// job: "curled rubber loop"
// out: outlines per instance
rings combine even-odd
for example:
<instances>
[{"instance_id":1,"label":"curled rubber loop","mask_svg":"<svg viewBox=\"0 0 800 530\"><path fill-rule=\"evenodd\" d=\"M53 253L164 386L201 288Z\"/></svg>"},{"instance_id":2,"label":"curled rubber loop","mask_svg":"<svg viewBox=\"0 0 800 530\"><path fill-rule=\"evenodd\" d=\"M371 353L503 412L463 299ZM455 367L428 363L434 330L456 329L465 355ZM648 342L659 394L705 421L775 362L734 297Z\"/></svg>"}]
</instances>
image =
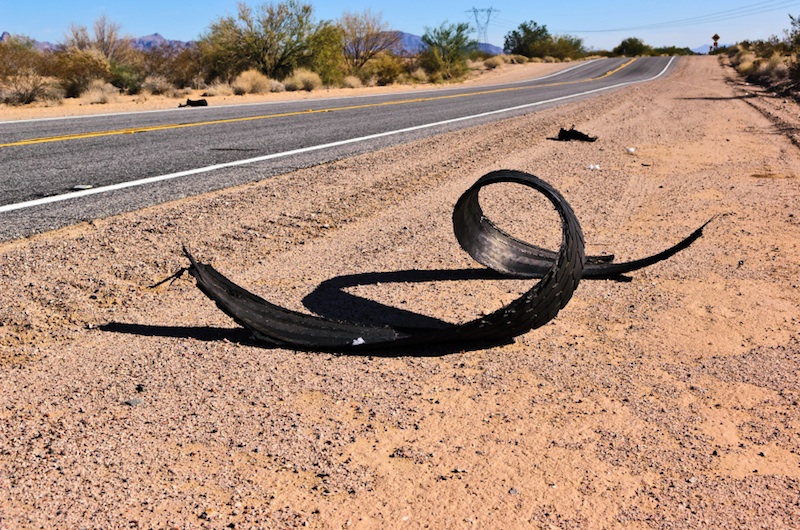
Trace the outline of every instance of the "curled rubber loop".
<instances>
[{"instance_id":1,"label":"curled rubber loop","mask_svg":"<svg viewBox=\"0 0 800 530\"><path fill-rule=\"evenodd\" d=\"M508 343L516 337L546 324L566 306L582 278L610 278L642 268L667 258L688 246L701 235L705 224L678 244L654 256L626 263L610 263L614 256L585 256L583 235L577 218L564 197L546 182L531 174L510 170L499 170L484 175L461 196L454 209L453 224L455 235L462 248L481 264L506 276L521 278L541 278L529 290L507 305L489 314L461 324L444 324L440 327L405 327L344 322L289 310L271 303L233 283L208 264L199 263L184 246L184 252L190 261L189 273L196 279L198 287L224 312L253 334L256 340L266 345L306 350L349 351L401 346L461 343ZM483 213L477 196L482 188L497 183L513 183L523 185L540 192L553 204L561 219L562 239L558 251L548 250L517 239L498 228Z\"/></svg>"}]
</instances>

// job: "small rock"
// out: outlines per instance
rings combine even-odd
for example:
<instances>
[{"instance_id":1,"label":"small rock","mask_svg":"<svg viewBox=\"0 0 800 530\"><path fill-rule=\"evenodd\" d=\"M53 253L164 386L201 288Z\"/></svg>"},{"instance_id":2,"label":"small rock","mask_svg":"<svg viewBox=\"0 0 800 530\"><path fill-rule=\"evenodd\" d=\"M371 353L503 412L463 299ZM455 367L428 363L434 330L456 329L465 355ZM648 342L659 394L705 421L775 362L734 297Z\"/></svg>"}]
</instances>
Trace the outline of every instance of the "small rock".
<instances>
[{"instance_id":1,"label":"small rock","mask_svg":"<svg viewBox=\"0 0 800 530\"><path fill-rule=\"evenodd\" d=\"M509 491L509 494L514 495L519 495L519 493L517 489L512 487Z\"/></svg>"},{"instance_id":2,"label":"small rock","mask_svg":"<svg viewBox=\"0 0 800 530\"><path fill-rule=\"evenodd\" d=\"M129 399L123 402L123 404L133 407L141 405L143 402L143 400L138 398L132 398L134 399Z\"/></svg>"},{"instance_id":3,"label":"small rock","mask_svg":"<svg viewBox=\"0 0 800 530\"><path fill-rule=\"evenodd\" d=\"M202 512L199 516L199 518L207 520L211 520L220 516L219 512L213 508L208 508Z\"/></svg>"}]
</instances>

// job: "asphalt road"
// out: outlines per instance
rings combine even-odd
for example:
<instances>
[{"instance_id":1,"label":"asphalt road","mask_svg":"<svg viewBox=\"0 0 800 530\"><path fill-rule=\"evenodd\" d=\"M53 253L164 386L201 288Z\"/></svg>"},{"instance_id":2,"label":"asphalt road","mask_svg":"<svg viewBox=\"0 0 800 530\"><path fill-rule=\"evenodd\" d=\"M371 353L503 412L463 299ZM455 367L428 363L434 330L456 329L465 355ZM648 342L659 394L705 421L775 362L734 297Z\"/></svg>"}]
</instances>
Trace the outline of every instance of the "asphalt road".
<instances>
[{"instance_id":1,"label":"asphalt road","mask_svg":"<svg viewBox=\"0 0 800 530\"><path fill-rule=\"evenodd\" d=\"M559 73L521 83L373 96L219 107L190 108L99 116L6 122L0 124L0 240L8 240L196 194L249 182L400 143L569 103L663 75L674 65L674 60L664 57L605 59L580 63Z\"/></svg>"}]
</instances>

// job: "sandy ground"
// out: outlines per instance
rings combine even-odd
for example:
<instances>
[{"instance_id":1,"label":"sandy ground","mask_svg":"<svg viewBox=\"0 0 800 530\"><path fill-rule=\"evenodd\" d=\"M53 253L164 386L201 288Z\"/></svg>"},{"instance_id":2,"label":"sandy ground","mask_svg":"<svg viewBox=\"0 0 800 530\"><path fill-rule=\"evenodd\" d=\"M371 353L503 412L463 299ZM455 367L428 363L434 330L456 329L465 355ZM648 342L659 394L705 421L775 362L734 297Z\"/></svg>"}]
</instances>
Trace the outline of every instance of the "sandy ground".
<instances>
[{"instance_id":1,"label":"sandy ground","mask_svg":"<svg viewBox=\"0 0 800 530\"><path fill-rule=\"evenodd\" d=\"M269 180L0 245L0 528L560 528L796 528L800 515L800 278L800 153L791 138L799 119L797 106L730 80L713 57L682 59L673 76L578 103L287 174ZM499 167L531 171L555 185L569 199L583 226L589 253L614 252L620 260L639 257L670 245L715 215L703 238L668 261L632 275L631 282L585 281L556 320L504 347L436 355L424 350L400 350L395 357L354 357L253 347L187 277L157 290L146 287L187 264L180 251L182 242L237 282L282 305L303 310L303 298L325 279L366 272L476 267L452 238L449 215L458 196L479 176ZM349 293L445 320L460 321L497 308L531 285L527 281L422 283L351 286ZM486 212L515 235L537 241L558 239L554 212L514 186L486 194ZM570 124L600 138L594 143L559 143L545 139ZM344 317L366 317L330 296L322 310Z\"/></svg>"}]
</instances>

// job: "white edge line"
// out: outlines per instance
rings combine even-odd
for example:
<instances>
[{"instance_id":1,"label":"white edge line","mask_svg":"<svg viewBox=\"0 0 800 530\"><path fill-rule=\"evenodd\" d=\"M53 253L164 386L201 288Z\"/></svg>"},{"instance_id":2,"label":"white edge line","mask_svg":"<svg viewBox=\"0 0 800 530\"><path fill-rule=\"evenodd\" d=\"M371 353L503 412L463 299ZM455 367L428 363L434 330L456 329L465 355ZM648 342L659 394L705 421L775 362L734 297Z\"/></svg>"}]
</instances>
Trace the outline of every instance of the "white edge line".
<instances>
[{"instance_id":1,"label":"white edge line","mask_svg":"<svg viewBox=\"0 0 800 530\"><path fill-rule=\"evenodd\" d=\"M675 58L671 57L668 63L660 73L651 78L638 81L631 81L547 100L448 120L426 124L355 138L262 156L152 177L84 190L77 191L23 202L0 206L0 213L2 213L69 200L173 179L188 176L234 167L245 165L352 144L381 138L490 116L535 107L614 89L629 85L652 81L665 74Z\"/></svg>"}]
</instances>

